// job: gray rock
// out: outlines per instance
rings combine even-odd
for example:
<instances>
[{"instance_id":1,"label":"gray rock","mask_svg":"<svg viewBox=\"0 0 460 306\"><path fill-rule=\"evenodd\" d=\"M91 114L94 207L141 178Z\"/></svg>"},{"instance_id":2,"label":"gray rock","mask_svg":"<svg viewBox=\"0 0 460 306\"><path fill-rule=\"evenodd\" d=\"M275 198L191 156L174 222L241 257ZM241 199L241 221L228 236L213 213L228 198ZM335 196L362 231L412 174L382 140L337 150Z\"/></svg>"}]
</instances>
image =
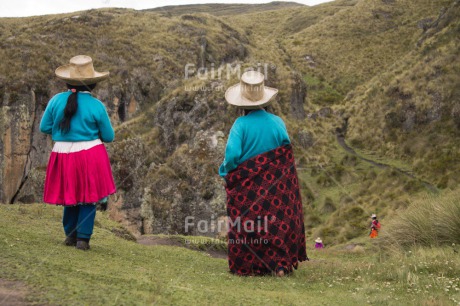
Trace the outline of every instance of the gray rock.
<instances>
[{"instance_id":1,"label":"gray rock","mask_svg":"<svg viewBox=\"0 0 460 306\"><path fill-rule=\"evenodd\" d=\"M306 113L304 109L304 106L307 93L307 88L305 83L302 78L302 76L298 73L293 73L292 77L291 94L290 104L291 106L291 115L295 118L301 120L306 119Z\"/></svg>"},{"instance_id":2,"label":"gray rock","mask_svg":"<svg viewBox=\"0 0 460 306\"><path fill-rule=\"evenodd\" d=\"M299 132L297 136L298 142L301 147L305 149L309 148L313 146L315 141L313 135L309 131L303 130L304 131Z\"/></svg>"}]
</instances>

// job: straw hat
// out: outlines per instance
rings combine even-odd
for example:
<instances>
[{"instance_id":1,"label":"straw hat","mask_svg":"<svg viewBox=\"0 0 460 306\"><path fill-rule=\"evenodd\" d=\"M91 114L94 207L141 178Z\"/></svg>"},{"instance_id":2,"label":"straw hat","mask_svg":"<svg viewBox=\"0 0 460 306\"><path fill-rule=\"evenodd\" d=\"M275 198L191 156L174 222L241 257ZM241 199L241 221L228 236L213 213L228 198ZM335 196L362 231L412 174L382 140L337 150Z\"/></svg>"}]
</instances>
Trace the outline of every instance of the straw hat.
<instances>
[{"instance_id":1,"label":"straw hat","mask_svg":"<svg viewBox=\"0 0 460 306\"><path fill-rule=\"evenodd\" d=\"M247 71L241 76L240 83L232 86L226 90L225 97L226 101L230 104L241 108L250 109L256 109L268 105L278 92L277 89L264 86L264 80L265 78L263 74L257 71Z\"/></svg>"},{"instance_id":2,"label":"straw hat","mask_svg":"<svg viewBox=\"0 0 460 306\"><path fill-rule=\"evenodd\" d=\"M101 81L105 79L109 76L109 72L98 72L94 70L92 58L88 56L84 55L78 55L70 59L69 64L58 67L55 71L56 76L61 79L62 79L67 83L73 85L87 85L94 84Z\"/></svg>"},{"instance_id":3,"label":"straw hat","mask_svg":"<svg viewBox=\"0 0 460 306\"><path fill-rule=\"evenodd\" d=\"M319 237L314 241L317 243L322 243L322 241L320 237Z\"/></svg>"},{"instance_id":4,"label":"straw hat","mask_svg":"<svg viewBox=\"0 0 460 306\"><path fill-rule=\"evenodd\" d=\"M376 214L372 214L371 217L372 218L377 218L377 215Z\"/></svg>"}]
</instances>

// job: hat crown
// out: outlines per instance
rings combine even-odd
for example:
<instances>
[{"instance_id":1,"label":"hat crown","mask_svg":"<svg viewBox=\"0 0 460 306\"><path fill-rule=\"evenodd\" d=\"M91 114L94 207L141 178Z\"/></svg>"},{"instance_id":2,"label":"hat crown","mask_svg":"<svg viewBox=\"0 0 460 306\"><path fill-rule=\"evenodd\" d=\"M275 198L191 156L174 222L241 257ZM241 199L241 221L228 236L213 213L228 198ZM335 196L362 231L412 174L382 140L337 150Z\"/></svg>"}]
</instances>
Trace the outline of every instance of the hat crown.
<instances>
[{"instance_id":1,"label":"hat crown","mask_svg":"<svg viewBox=\"0 0 460 306\"><path fill-rule=\"evenodd\" d=\"M78 55L73 57L69 60L70 64L79 65L84 65L92 62L92 58L90 56L84 55Z\"/></svg>"},{"instance_id":2,"label":"hat crown","mask_svg":"<svg viewBox=\"0 0 460 306\"><path fill-rule=\"evenodd\" d=\"M75 78L85 78L94 76L95 72L93 65L92 58L88 56L84 55L79 55L70 59L69 64L70 62L70 77Z\"/></svg>"},{"instance_id":3,"label":"hat crown","mask_svg":"<svg viewBox=\"0 0 460 306\"><path fill-rule=\"evenodd\" d=\"M264 82L265 76L261 73L260 72L251 70L246 72L241 76L241 80L242 82L247 84L256 85L260 84Z\"/></svg>"},{"instance_id":4,"label":"hat crown","mask_svg":"<svg viewBox=\"0 0 460 306\"><path fill-rule=\"evenodd\" d=\"M264 78L265 78L263 74L257 71L246 71L242 76L240 81L241 85L241 93L243 97L252 102L256 102L263 99L264 93Z\"/></svg>"}]
</instances>

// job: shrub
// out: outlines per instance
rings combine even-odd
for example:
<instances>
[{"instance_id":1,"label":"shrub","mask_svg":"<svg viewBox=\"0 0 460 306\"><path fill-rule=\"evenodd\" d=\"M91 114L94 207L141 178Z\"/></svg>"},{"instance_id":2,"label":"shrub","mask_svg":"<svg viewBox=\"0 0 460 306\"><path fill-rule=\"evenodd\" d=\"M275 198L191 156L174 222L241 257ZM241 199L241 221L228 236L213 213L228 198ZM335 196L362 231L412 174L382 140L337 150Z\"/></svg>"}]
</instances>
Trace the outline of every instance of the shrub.
<instances>
[{"instance_id":1,"label":"shrub","mask_svg":"<svg viewBox=\"0 0 460 306\"><path fill-rule=\"evenodd\" d=\"M331 213L335 211L336 209L336 207L332 199L328 197L326 197L324 201L324 203L321 210L324 213Z\"/></svg>"},{"instance_id":2,"label":"shrub","mask_svg":"<svg viewBox=\"0 0 460 306\"><path fill-rule=\"evenodd\" d=\"M445 193L439 196L433 195L425 195L422 199L412 202L408 209L399 215L389 224L387 230L381 234L385 244L403 247L420 246L435 246L455 244L460 243L460 207L459 203L460 199L460 190Z\"/></svg>"},{"instance_id":3,"label":"shrub","mask_svg":"<svg viewBox=\"0 0 460 306\"><path fill-rule=\"evenodd\" d=\"M330 176L324 173L320 173L322 174L317 178L316 183L321 186L324 187L330 187L334 185L334 182Z\"/></svg>"}]
</instances>

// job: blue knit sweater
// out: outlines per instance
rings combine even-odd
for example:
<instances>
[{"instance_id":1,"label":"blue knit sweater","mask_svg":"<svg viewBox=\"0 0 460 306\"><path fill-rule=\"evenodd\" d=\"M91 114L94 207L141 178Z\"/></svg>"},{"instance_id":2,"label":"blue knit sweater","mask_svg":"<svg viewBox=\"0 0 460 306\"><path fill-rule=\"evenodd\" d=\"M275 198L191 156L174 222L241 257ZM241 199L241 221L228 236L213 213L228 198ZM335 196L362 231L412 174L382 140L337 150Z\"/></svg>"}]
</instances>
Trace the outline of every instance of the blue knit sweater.
<instances>
[{"instance_id":1,"label":"blue knit sweater","mask_svg":"<svg viewBox=\"0 0 460 306\"><path fill-rule=\"evenodd\" d=\"M225 152L225 158L219 169L219 175L223 177L229 172L235 169L238 165L255 156L269 151L283 145L290 144L290 141L285 124L281 118L264 110L255 110L244 116L238 118L233 125L230 131Z\"/></svg>"},{"instance_id":2,"label":"blue knit sweater","mask_svg":"<svg viewBox=\"0 0 460 306\"><path fill-rule=\"evenodd\" d=\"M75 115L71 118L70 129L67 133L61 132L59 125L63 118L66 104L71 91L67 91L56 95L49 101L40 124L40 131L47 134L51 134L54 141L72 142L87 141L94 140L99 138L104 142L112 142L114 139L114 131L111 125L110 120L105 107L103 103L97 99L91 96L90 92L77 92L78 96L77 100L78 106Z\"/></svg>"}]
</instances>

